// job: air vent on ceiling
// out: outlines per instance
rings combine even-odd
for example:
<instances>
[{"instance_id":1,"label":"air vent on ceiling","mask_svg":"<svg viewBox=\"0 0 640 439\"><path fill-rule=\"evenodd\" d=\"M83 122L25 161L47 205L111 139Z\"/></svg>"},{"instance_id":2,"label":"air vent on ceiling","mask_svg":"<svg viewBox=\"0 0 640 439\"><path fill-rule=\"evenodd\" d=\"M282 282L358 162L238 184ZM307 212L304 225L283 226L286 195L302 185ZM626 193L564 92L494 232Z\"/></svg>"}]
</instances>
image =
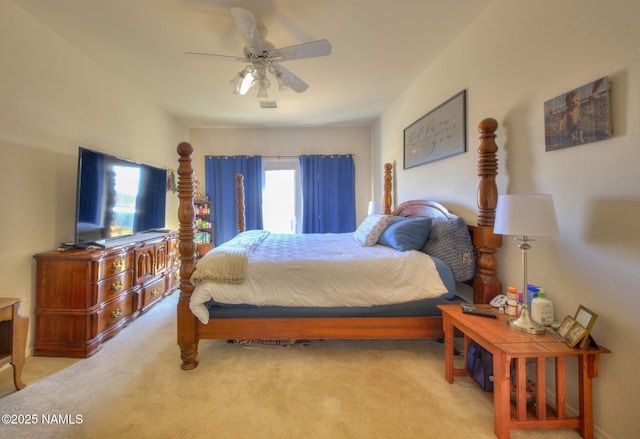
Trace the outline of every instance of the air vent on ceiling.
<instances>
[{"instance_id":1,"label":"air vent on ceiling","mask_svg":"<svg viewBox=\"0 0 640 439\"><path fill-rule=\"evenodd\" d=\"M275 101L259 101L260 107L264 109L276 109L277 107L277 102Z\"/></svg>"}]
</instances>

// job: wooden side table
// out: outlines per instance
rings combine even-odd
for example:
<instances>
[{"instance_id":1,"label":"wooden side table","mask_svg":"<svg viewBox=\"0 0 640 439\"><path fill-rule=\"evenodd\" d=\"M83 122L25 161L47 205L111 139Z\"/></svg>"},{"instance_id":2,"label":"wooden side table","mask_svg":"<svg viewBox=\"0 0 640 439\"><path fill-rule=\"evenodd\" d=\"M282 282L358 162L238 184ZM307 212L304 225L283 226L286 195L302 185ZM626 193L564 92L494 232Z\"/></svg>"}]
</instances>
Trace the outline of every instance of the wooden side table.
<instances>
[{"instance_id":1,"label":"wooden side table","mask_svg":"<svg viewBox=\"0 0 640 439\"><path fill-rule=\"evenodd\" d=\"M21 379L22 370L25 363L26 344L29 322L29 318L21 315L20 310L22 299L16 298L0 298L0 366L10 363L13 368L14 381L15 387L19 390L26 386Z\"/></svg>"},{"instance_id":2,"label":"wooden side table","mask_svg":"<svg viewBox=\"0 0 640 439\"><path fill-rule=\"evenodd\" d=\"M498 438L507 439L513 429L575 428L580 430L581 436L587 439L593 438L593 408L592 379L598 376L598 365L600 354L610 353L609 349L602 347L572 348L547 333L539 335L525 333L509 327L506 315L499 315L493 319L462 313L460 305L438 305L442 312L445 337L445 377L449 383L453 383L454 376L470 376L469 372L466 368L454 369L453 350L454 327L464 334L464 350L466 354L470 339L474 340L493 355L494 389L493 395L494 407L494 432ZM578 358L579 399L578 416L568 416L566 409L566 360L569 356ZM534 358L536 362L536 401L534 407L527 406L526 395L526 358ZM553 360L555 367L555 407L548 406L546 400L546 361L549 357ZM513 359L516 365L516 403L511 403L511 386L510 367Z\"/></svg>"}]
</instances>

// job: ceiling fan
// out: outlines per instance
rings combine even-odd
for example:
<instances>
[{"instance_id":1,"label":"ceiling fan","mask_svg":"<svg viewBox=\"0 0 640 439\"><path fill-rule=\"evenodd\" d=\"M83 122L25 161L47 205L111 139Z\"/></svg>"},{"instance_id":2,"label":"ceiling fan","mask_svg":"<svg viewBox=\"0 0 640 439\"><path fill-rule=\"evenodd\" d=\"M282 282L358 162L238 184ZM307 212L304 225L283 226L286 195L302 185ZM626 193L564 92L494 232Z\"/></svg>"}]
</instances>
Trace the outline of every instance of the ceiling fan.
<instances>
[{"instance_id":1,"label":"ceiling fan","mask_svg":"<svg viewBox=\"0 0 640 439\"><path fill-rule=\"evenodd\" d=\"M244 57L240 57L194 52L185 52L186 55L206 56L245 62L249 64L234 77L231 82L234 86L234 93L238 95L245 95L252 88L257 88L257 98L262 99L268 99L268 94L267 90L271 84L267 77L267 71L275 77L281 91L290 88L299 93L304 92L309 86L301 79L282 66L278 62L314 57L325 56L331 54L331 44L325 39L295 45L277 49L273 44L266 40L267 31L265 27L258 25L251 11L237 7L232 7L231 13L242 35L245 44Z\"/></svg>"}]
</instances>

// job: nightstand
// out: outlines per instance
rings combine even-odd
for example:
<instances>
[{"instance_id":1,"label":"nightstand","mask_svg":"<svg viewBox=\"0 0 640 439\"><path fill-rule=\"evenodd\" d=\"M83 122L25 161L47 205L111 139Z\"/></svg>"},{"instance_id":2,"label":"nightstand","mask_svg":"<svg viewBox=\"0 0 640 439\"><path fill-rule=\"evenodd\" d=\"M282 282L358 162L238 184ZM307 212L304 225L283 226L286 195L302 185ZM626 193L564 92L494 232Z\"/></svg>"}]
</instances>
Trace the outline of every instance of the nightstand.
<instances>
[{"instance_id":1,"label":"nightstand","mask_svg":"<svg viewBox=\"0 0 640 439\"><path fill-rule=\"evenodd\" d=\"M23 299L13 298L0 298L0 367L8 363L12 364L14 375L14 381L15 387L19 390L26 386L21 379L21 375L25 360L26 345L29 322L29 318L20 315L20 306Z\"/></svg>"},{"instance_id":2,"label":"nightstand","mask_svg":"<svg viewBox=\"0 0 640 439\"><path fill-rule=\"evenodd\" d=\"M443 328L445 335L445 379L452 384L455 376L470 376L468 369L454 369L453 353L454 329L459 330L464 336L464 353L472 339L493 354L494 390L493 394L494 412L494 432L499 439L509 439L511 430L520 429L547 429L572 428L579 429L581 436L586 439L590 439L594 437L592 380L598 376L598 366L600 355L611 353L609 349L602 347L572 348L563 342L557 340L549 333L538 335L530 334L513 329L507 322L508 316L503 314L494 319L462 313L461 305L437 305L443 316ZM567 372L566 359L577 358L578 372L579 414L571 417L566 411L566 378ZM528 407L526 399L526 361L529 357L536 360L536 371L537 387L535 407ZM546 359L551 359L555 367L555 403L553 407L547 404L546 393ZM516 364L516 402L512 405L510 399L510 365L513 358ZM489 310L489 306L479 305L482 309Z\"/></svg>"}]
</instances>

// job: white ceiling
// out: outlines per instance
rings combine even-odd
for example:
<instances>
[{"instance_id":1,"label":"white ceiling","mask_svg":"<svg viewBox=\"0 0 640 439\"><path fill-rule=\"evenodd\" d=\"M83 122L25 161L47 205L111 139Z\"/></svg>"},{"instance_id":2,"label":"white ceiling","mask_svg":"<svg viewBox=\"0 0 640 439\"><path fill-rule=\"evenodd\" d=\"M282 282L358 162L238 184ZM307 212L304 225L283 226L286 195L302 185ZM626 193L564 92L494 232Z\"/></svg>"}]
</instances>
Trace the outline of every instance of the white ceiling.
<instances>
[{"instance_id":1,"label":"white ceiling","mask_svg":"<svg viewBox=\"0 0 640 439\"><path fill-rule=\"evenodd\" d=\"M368 124L384 111L474 19L492 0L54 0L13 0L16 4L106 69L129 82L189 127L276 127ZM319 39L329 39L333 52L327 57L288 61L282 64L310 85L306 92L298 94L291 90L280 92L273 77L268 100L277 101L278 109L260 109L254 90L243 96L235 96L230 81L245 65L241 62L185 56L186 51L204 52L236 56L242 56L243 42L230 13L231 6L240 6L251 10L269 31L267 39L279 48Z\"/></svg>"}]
</instances>

